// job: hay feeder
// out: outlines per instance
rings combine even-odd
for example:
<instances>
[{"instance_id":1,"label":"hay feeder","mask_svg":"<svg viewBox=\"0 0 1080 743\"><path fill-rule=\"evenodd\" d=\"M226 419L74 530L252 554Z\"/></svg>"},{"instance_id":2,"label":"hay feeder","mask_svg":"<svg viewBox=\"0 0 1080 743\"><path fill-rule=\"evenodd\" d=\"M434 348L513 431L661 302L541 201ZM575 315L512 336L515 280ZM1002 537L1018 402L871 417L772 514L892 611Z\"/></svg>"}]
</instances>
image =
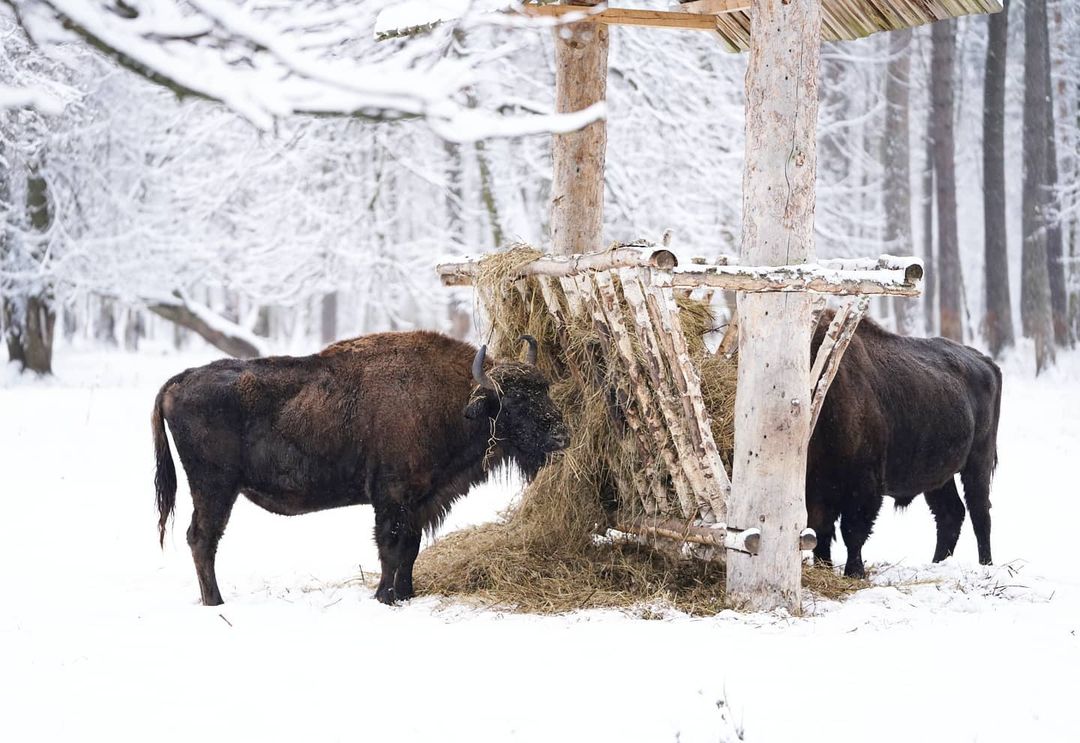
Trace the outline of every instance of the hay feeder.
<instances>
[{"instance_id":1,"label":"hay feeder","mask_svg":"<svg viewBox=\"0 0 1080 743\"><path fill-rule=\"evenodd\" d=\"M614 245L606 251L568 255L544 255L520 248L491 271L500 256L454 258L438 264L437 270L445 286L476 285L488 318L500 317L499 303L510 297L545 314L547 333L563 351L583 326L600 339L599 353L560 358L560 373L584 383L608 385L613 407L612 420L626 422L623 432L613 423L608 436L625 436L636 454L637 470L619 478L617 507L607 526L652 544L711 559L731 550L757 555L761 530L749 524L730 524L727 515L732 482L714 433L718 428L704 398L702 367L712 358L699 338L688 338L682 313L688 304L680 298L700 287L747 292L814 292L820 296L812 323L817 324L826 293L843 297L812 365L811 419L814 423L844 352L868 306L868 295L917 296L924 269L917 258L885 256L875 260L833 260L794 266L742 267L723 255L712 262L681 266L673 251L644 242ZM537 330L520 322L493 322L493 345L509 347L520 333ZM739 323L734 316L716 353L731 356ZM810 551L817 544L813 530L805 529L797 548Z\"/></svg>"}]
</instances>

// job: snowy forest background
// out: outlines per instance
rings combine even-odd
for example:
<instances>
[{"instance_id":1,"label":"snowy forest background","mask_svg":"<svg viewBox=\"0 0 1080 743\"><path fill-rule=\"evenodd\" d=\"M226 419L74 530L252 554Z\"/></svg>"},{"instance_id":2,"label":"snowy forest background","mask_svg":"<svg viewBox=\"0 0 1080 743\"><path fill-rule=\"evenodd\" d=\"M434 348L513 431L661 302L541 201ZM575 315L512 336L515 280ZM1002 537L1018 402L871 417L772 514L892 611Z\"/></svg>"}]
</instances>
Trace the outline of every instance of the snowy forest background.
<instances>
[{"instance_id":1,"label":"snowy forest background","mask_svg":"<svg viewBox=\"0 0 1080 743\"><path fill-rule=\"evenodd\" d=\"M442 289L432 267L441 255L492 251L516 240L546 246L551 174L550 135L477 139L480 132L413 119L374 122L365 117L288 115L261 126L222 104L178 95L123 68L78 39L32 44L11 7L0 3L0 314L9 358L21 367L48 373L56 343L187 346L203 336L229 354L311 351L334 337L427 326L463 336L473 331L472 293ZM913 253L926 259L925 298L875 303L874 315L904 332L947 335L998 354L1017 344L1043 366L1080 334L1080 5L1066 0L1012 0L1003 15L969 18L822 48L816 253L823 258ZM699 256L739 252L745 55L727 55L709 34L618 27L611 34L605 222L607 240L655 239L670 229L676 248ZM428 65L432 56L468 61L475 78L457 94L459 105L507 116L550 112L555 87L550 29L509 29L481 22L442 26L420 41L374 41L374 19L387 0L348 0L350 24L311 31L312 42L358 63L380 63L419 43L426 49L409 64ZM273 23L283 4L251 3ZM344 3L318 0L303 5L327 13Z\"/></svg>"}]
</instances>

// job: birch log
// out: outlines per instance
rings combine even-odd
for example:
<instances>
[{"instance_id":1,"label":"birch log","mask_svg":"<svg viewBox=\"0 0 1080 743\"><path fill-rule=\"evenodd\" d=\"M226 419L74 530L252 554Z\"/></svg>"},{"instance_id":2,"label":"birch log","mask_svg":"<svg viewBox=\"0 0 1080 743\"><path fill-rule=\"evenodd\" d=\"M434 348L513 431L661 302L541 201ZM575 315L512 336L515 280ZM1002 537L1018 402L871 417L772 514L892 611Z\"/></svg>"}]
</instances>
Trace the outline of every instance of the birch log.
<instances>
[{"instance_id":1,"label":"birch log","mask_svg":"<svg viewBox=\"0 0 1080 743\"><path fill-rule=\"evenodd\" d=\"M602 244L602 231L604 184L604 167L606 148L606 123L601 119L576 132L554 135L552 152L554 168L550 219L553 249L556 254L583 253L599 249ZM578 22L555 26L556 108L559 113L578 111L605 99L606 95L608 45L608 28L606 24ZM597 4L598 0L581 0L569 4L591 6Z\"/></svg>"},{"instance_id":2,"label":"birch log","mask_svg":"<svg viewBox=\"0 0 1080 743\"><path fill-rule=\"evenodd\" d=\"M810 403L809 395L810 299L806 293L738 294L740 360L735 411L735 449L732 491L728 507L729 528L761 530L759 555L729 552L727 567L728 592L734 602L754 611L784 608L795 614L801 609L801 565L800 536L807 523L804 498ZM821 15L820 0L752 0L751 52L747 74L746 149L743 191L743 232L740 259L744 265L790 265L813 260L813 218L815 205L816 131Z\"/></svg>"}]
</instances>

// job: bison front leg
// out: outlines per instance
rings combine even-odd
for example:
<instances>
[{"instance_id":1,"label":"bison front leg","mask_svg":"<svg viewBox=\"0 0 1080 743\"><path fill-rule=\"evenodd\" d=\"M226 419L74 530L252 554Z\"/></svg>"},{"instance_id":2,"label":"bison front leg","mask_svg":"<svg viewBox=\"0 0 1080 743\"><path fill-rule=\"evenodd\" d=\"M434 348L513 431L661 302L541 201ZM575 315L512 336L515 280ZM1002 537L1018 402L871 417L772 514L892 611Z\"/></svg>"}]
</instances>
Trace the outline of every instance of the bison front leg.
<instances>
[{"instance_id":1,"label":"bison front leg","mask_svg":"<svg viewBox=\"0 0 1080 743\"><path fill-rule=\"evenodd\" d=\"M421 530L415 526L407 510L399 504L391 503L376 507L375 538L379 554L382 574L375 596L381 603L390 604L410 599L414 596L412 570L420 545Z\"/></svg>"},{"instance_id":2,"label":"bison front leg","mask_svg":"<svg viewBox=\"0 0 1080 743\"><path fill-rule=\"evenodd\" d=\"M817 544L813 552L816 563L832 567L831 548L835 532L835 523L840 514L839 509L835 507L819 493L812 489L808 490L807 499L808 526L814 530L817 537Z\"/></svg>"}]
</instances>

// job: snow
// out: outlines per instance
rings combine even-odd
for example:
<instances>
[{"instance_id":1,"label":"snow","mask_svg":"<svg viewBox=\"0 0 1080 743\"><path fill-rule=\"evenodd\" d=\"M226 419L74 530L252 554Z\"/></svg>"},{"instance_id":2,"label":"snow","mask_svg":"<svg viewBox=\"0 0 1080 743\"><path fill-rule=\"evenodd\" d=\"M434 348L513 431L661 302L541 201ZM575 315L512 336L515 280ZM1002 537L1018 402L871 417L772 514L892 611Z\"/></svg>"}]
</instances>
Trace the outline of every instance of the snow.
<instances>
[{"instance_id":1,"label":"snow","mask_svg":"<svg viewBox=\"0 0 1080 743\"><path fill-rule=\"evenodd\" d=\"M64 106L62 102L47 92L31 88L16 87L0 84L0 111L11 108L33 107L46 114L59 115L63 110Z\"/></svg>"},{"instance_id":2,"label":"snow","mask_svg":"<svg viewBox=\"0 0 1080 743\"><path fill-rule=\"evenodd\" d=\"M902 514L886 507L863 554L879 568L875 586L841 602L807 599L806 616L728 613L697 619L655 607L653 621L616 611L584 611L561 617L522 616L423 597L393 609L378 604L360 578L377 573L370 508L362 507L289 518L271 515L240 499L220 550L219 578L227 604L202 608L184 534L191 505L182 480L175 525L157 549L149 413L158 384L186 366L205 363L215 354L146 349L138 355L64 347L57 352L55 380L33 380L0 368L0 479L5 508L0 524L0 670L0 715L6 740L298 740L734 741L741 729L747 741L1075 741L1080 722L1075 696L1080 684L1080 568L1074 539L1080 508L1074 481L1080 434L1080 353L1062 354L1051 372L1035 379L1026 347L1006 362L999 465L992 493L996 566L979 567L971 529L966 523L955 559L929 566L935 531L921 498ZM504 475L456 505L448 528L489 519L512 498L518 483Z\"/></svg>"}]
</instances>

